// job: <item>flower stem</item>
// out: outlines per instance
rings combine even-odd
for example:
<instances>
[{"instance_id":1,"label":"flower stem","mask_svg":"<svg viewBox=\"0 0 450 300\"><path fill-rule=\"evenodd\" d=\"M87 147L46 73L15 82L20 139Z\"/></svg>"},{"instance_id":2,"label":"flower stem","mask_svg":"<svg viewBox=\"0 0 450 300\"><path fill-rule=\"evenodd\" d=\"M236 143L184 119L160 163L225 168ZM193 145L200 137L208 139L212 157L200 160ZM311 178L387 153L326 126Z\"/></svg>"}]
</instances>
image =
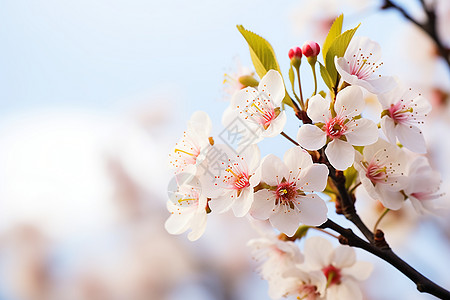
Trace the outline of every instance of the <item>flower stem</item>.
<instances>
[{"instance_id":1,"label":"flower stem","mask_svg":"<svg viewBox=\"0 0 450 300\"><path fill-rule=\"evenodd\" d=\"M383 212L379 217L376 222L374 226L373 232L376 232L377 229L379 224L384 217L390 210L391 209L386 208Z\"/></svg>"},{"instance_id":2,"label":"flower stem","mask_svg":"<svg viewBox=\"0 0 450 300\"><path fill-rule=\"evenodd\" d=\"M304 104L302 90L300 74L300 68L298 68L300 67L296 68L297 74L298 83L299 87L300 100L300 104L303 110L305 110L305 106Z\"/></svg>"},{"instance_id":3,"label":"flower stem","mask_svg":"<svg viewBox=\"0 0 450 300\"><path fill-rule=\"evenodd\" d=\"M324 233L337 239L338 239L340 238L336 235L325 230L321 228L315 227L309 227L311 228L319 231Z\"/></svg>"},{"instance_id":4,"label":"flower stem","mask_svg":"<svg viewBox=\"0 0 450 300\"><path fill-rule=\"evenodd\" d=\"M312 95L313 96L317 94L317 79L315 67L315 66L316 65L311 63L310 65L312 69L314 81L314 91Z\"/></svg>"},{"instance_id":5,"label":"flower stem","mask_svg":"<svg viewBox=\"0 0 450 300\"><path fill-rule=\"evenodd\" d=\"M281 135L297 146L299 146L299 145L295 140L290 137L285 133L284 133L282 130Z\"/></svg>"}]
</instances>

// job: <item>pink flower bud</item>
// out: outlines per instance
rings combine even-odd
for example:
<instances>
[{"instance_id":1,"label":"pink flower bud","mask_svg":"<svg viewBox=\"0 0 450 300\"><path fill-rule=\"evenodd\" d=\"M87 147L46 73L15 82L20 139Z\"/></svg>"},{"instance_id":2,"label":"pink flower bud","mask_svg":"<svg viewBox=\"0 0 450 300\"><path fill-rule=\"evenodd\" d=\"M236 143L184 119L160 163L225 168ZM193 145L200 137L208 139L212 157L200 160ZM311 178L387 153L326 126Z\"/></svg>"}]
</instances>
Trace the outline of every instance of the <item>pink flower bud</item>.
<instances>
[{"instance_id":1,"label":"pink flower bud","mask_svg":"<svg viewBox=\"0 0 450 300\"><path fill-rule=\"evenodd\" d=\"M297 59L301 59L302 55L302 49L301 51L300 47L294 47L289 50L288 55L291 60L295 58Z\"/></svg>"},{"instance_id":2,"label":"pink flower bud","mask_svg":"<svg viewBox=\"0 0 450 300\"><path fill-rule=\"evenodd\" d=\"M303 54L307 57L315 57L319 54L320 50L320 47L316 42L312 41L306 41L302 47L302 50Z\"/></svg>"}]
</instances>

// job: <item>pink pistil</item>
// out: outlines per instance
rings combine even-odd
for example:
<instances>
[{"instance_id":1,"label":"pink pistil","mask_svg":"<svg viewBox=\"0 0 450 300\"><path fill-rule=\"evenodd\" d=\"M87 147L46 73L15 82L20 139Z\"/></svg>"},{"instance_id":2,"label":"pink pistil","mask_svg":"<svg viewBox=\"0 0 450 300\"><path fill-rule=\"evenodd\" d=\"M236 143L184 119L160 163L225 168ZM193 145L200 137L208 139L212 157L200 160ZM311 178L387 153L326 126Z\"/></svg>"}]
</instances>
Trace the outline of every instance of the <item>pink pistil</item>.
<instances>
[{"instance_id":1,"label":"pink pistil","mask_svg":"<svg viewBox=\"0 0 450 300\"><path fill-rule=\"evenodd\" d=\"M336 117L331 119L326 122L325 127L326 132L327 136L333 139L337 139L344 135L347 129L346 125L344 123L344 118L340 117Z\"/></svg>"}]
</instances>

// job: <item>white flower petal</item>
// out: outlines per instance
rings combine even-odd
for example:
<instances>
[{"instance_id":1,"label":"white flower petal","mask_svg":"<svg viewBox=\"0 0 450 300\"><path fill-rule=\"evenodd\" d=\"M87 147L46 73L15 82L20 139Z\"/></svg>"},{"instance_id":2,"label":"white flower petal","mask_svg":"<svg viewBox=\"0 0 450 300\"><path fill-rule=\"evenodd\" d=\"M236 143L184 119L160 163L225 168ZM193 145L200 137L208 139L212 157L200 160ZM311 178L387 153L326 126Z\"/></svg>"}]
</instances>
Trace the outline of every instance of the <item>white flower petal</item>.
<instances>
[{"instance_id":1,"label":"white flower petal","mask_svg":"<svg viewBox=\"0 0 450 300\"><path fill-rule=\"evenodd\" d=\"M249 187L242 190L239 198L235 200L232 206L232 208L233 212L236 217L242 217L246 215L249 211L252 205L254 198L253 187Z\"/></svg>"},{"instance_id":2,"label":"white flower petal","mask_svg":"<svg viewBox=\"0 0 450 300\"><path fill-rule=\"evenodd\" d=\"M328 159L332 166L338 170L345 170L353 164L354 159L355 151L351 144L337 139L327 145L327 148L325 149L325 153Z\"/></svg>"},{"instance_id":3,"label":"white flower petal","mask_svg":"<svg viewBox=\"0 0 450 300\"><path fill-rule=\"evenodd\" d=\"M414 126L410 126L402 124L398 124L396 127L396 132L399 142L404 146L410 150L414 152L423 154L427 152L425 141L421 130Z\"/></svg>"},{"instance_id":4,"label":"white flower petal","mask_svg":"<svg viewBox=\"0 0 450 300\"><path fill-rule=\"evenodd\" d=\"M285 154L283 159L286 165L291 170L295 171L295 174L300 169L304 169L313 165L313 162L310 154L304 150L300 147L293 147L289 149L288 149Z\"/></svg>"},{"instance_id":5,"label":"white flower petal","mask_svg":"<svg viewBox=\"0 0 450 300\"><path fill-rule=\"evenodd\" d=\"M261 164L261 181L272 186L276 186L284 178L282 177L288 178L289 173L288 169L282 160L276 156L272 154L268 154L263 160Z\"/></svg>"},{"instance_id":6,"label":"white flower petal","mask_svg":"<svg viewBox=\"0 0 450 300\"><path fill-rule=\"evenodd\" d=\"M259 148L256 144L247 147L238 155L241 157L248 167L249 172L253 172L259 167L261 160L261 156Z\"/></svg>"},{"instance_id":7,"label":"white flower petal","mask_svg":"<svg viewBox=\"0 0 450 300\"><path fill-rule=\"evenodd\" d=\"M278 71L274 70L269 70L264 76L261 80L258 86L258 90L267 94L271 98L273 102L276 106L280 106L282 101L285 96L285 89L282 77Z\"/></svg>"},{"instance_id":8,"label":"white flower petal","mask_svg":"<svg viewBox=\"0 0 450 300\"><path fill-rule=\"evenodd\" d=\"M208 138L211 133L212 127L212 122L210 118L206 112L202 111L195 111L188 122L188 130L191 130L199 135L204 138Z\"/></svg>"},{"instance_id":9,"label":"white flower petal","mask_svg":"<svg viewBox=\"0 0 450 300\"><path fill-rule=\"evenodd\" d=\"M327 167L323 164L314 164L307 168L303 169L299 179L297 185L302 191L311 192L321 192L326 188L329 171Z\"/></svg>"},{"instance_id":10,"label":"white flower petal","mask_svg":"<svg viewBox=\"0 0 450 300\"><path fill-rule=\"evenodd\" d=\"M314 123L319 122L325 123L326 121L330 116L330 102L325 99L319 94L317 94L309 99L308 105L307 114L309 117Z\"/></svg>"},{"instance_id":11,"label":"white flower petal","mask_svg":"<svg viewBox=\"0 0 450 300\"><path fill-rule=\"evenodd\" d=\"M369 277L373 270L373 264L369 262L361 261L357 261L351 266L346 268L341 271L343 275L346 275L351 276L355 279L361 281L365 280Z\"/></svg>"},{"instance_id":12,"label":"white flower petal","mask_svg":"<svg viewBox=\"0 0 450 300\"><path fill-rule=\"evenodd\" d=\"M261 133L265 137L273 137L279 135L283 130L287 120L287 115L286 117L285 111L282 111L270 124L268 128Z\"/></svg>"},{"instance_id":13,"label":"white flower petal","mask_svg":"<svg viewBox=\"0 0 450 300\"><path fill-rule=\"evenodd\" d=\"M194 241L200 238L203 234L206 228L207 217L206 213L204 214L197 214L193 219L191 223L191 227L192 229L190 233L188 234L188 238L190 241Z\"/></svg>"},{"instance_id":14,"label":"white flower petal","mask_svg":"<svg viewBox=\"0 0 450 300\"><path fill-rule=\"evenodd\" d=\"M376 142L378 138L378 132L377 125L373 121L366 119L361 118L353 121L354 122L349 123L348 130L345 135L349 143L356 146L364 146L372 144Z\"/></svg>"},{"instance_id":15,"label":"white flower petal","mask_svg":"<svg viewBox=\"0 0 450 300\"><path fill-rule=\"evenodd\" d=\"M384 116L381 120L381 128L384 134L388 140L391 144L396 144L395 125L394 121L389 117L388 116Z\"/></svg>"},{"instance_id":16,"label":"white flower petal","mask_svg":"<svg viewBox=\"0 0 450 300\"><path fill-rule=\"evenodd\" d=\"M396 82L393 76L382 76L375 79L367 79L366 81L368 85L369 86L363 86L370 92L371 92L375 94L382 94L390 91L395 88L397 83Z\"/></svg>"},{"instance_id":17,"label":"white flower petal","mask_svg":"<svg viewBox=\"0 0 450 300\"><path fill-rule=\"evenodd\" d=\"M323 199L321 199L318 195L314 194L308 194L310 195L303 196L298 198L300 203L298 207L300 211L300 222L306 225L313 226L318 226L324 223L327 219L327 215L328 209Z\"/></svg>"},{"instance_id":18,"label":"white flower petal","mask_svg":"<svg viewBox=\"0 0 450 300\"><path fill-rule=\"evenodd\" d=\"M297 140L300 145L304 148L310 150L317 150L321 148L325 145L326 141L326 133L318 127L314 125L308 124L304 124L299 128L297 136Z\"/></svg>"},{"instance_id":19,"label":"white flower petal","mask_svg":"<svg viewBox=\"0 0 450 300\"><path fill-rule=\"evenodd\" d=\"M229 190L219 197L213 198L209 201L209 206L212 212L217 213L222 213L228 211L234 202L237 195L236 191L232 190Z\"/></svg>"},{"instance_id":20,"label":"white flower petal","mask_svg":"<svg viewBox=\"0 0 450 300\"><path fill-rule=\"evenodd\" d=\"M336 100L334 107L336 112L338 116L347 116L349 119L360 114L363 111L365 104L362 91L359 87L355 86L349 86L340 91L337 95Z\"/></svg>"},{"instance_id":21,"label":"white flower petal","mask_svg":"<svg viewBox=\"0 0 450 300\"><path fill-rule=\"evenodd\" d=\"M397 210L401 208L402 208L404 201L404 196L399 192L395 191L391 191L381 187L381 185L376 185L375 188L377 192L380 197L379 201L383 204L383 206L392 210Z\"/></svg>"},{"instance_id":22,"label":"white flower petal","mask_svg":"<svg viewBox=\"0 0 450 300\"><path fill-rule=\"evenodd\" d=\"M332 261L334 266L340 269L345 268L347 268L353 265L356 261L356 255L354 249L348 246L344 246L340 245L334 250Z\"/></svg>"},{"instance_id":23,"label":"white flower petal","mask_svg":"<svg viewBox=\"0 0 450 300\"><path fill-rule=\"evenodd\" d=\"M418 96L413 99L413 111L418 114L423 115L424 115L430 112L432 109L431 103L424 97L422 96Z\"/></svg>"},{"instance_id":24,"label":"white flower petal","mask_svg":"<svg viewBox=\"0 0 450 300\"><path fill-rule=\"evenodd\" d=\"M250 209L250 213L254 218L262 220L268 220L269 216L273 214L273 210L275 206L275 196L273 192L265 189L257 191L254 195L254 200L252 205Z\"/></svg>"},{"instance_id":25,"label":"white flower petal","mask_svg":"<svg viewBox=\"0 0 450 300\"><path fill-rule=\"evenodd\" d=\"M333 245L327 240L321 237L314 236L307 239L304 246L305 264L312 270L320 270L327 266L331 263L331 256L333 252Z\"/></svg>"},{"instance_id":26,"label":"white flower petal","mask_svg":"<svg viewBox=\"0 0 450 300\"><path fill-rule=\"evenodd\" d=\"M370 59L373 61L377 61L381 59L382 52L380 45L376 42L372 40L367 37L362 36L358 36L353 38L348 47L344 56L347 60L351 60L353 57L353 55L363 50L366 55L370 53L371 55Z\"/></svg>"},{"instance_id":27,"label":"white flower petal","mask_svg":"<svg viewBox=\"0 0 450 300\"><path fill-rule=\"evenodd\" d=\"M230 106L233 110L237 110L242 109L246 106L253 102L258 94L257 90L251 87L247 87L245 88L240 90L235 93L232 98L230 102Z\"/></svg>"},{"instance_id":28,"label":"white flower petal","mask_svg":"<svg viewBox=\"0 0 450 300\"><path fill-rule=\"evenodd\" d=\"M287 209L281 206L276 212L269 217L269 220L273 227L284 233L289 236L293 236L297 230L300 224L300 216L299 212L295 209Z\"/></svg>"},{"instance_id":29,"label":"white flower petal","mask_svg":"<svg viewBox=\"0 0 450 300\"><path fill-rule=\"evenodd\" d=\"M178 214L178 211L174 211L166 221L165 224L165 229L171 234L180 234L186 231L189 227L189 223L191 219L191 215L189 214L184 213Z\"/></svg>"},{"instance_id":30,"label":"white flower petal","mask_svg":"<svg viewBox=\"0 0 450 300\"><path fill-rule=\"evenodd\" d=\"M363 298L360 288L356 282L350 279L343 279L341 283L342 284L336 285L336 292L334 296L336 298L330 298L338 300L337 299L341 300L346 299L358 300L362 300ZM329 300L328 296L327 295L327 300Z\"/></svg>"}]
</instances>

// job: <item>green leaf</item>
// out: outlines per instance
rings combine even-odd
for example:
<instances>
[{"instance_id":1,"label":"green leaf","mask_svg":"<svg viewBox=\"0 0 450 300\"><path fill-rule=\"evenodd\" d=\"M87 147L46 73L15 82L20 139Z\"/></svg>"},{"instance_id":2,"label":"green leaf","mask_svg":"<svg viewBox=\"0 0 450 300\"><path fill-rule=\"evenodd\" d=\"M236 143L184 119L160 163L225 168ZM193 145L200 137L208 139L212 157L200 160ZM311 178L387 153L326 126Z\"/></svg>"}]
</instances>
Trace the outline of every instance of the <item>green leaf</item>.
<instances>
[{"instance_id":1,"label":"green leaf","mask_svg":"<svg viewBox=\"0 0 450 300\"><path fill-rule=\"evenodd\" d=\"M319 61L320 69L321 76L323 80L329 89L332 90L333 88L333 83L331 78L327 70Z\"/></svg>"},{"instance_id":2,"label":"green leaf","mask_svg":"<svg viewBox=\"0 0 450 300\"><path fill-rule=\"evenodd\" d=\"M341 34L334 40L329 49L326 55L325 66L331 78L333 83L333 87L337 83L338 75L335 65L334 61L334 57L340 57L344 56L346 50L349 44L360 24L358 26L352 29L348 30Z\"/></svg>"},{"instance_id":3,"label":"green leaf","mask_svg":"<svg viewBox=\"0 0 450 300\"><path fill-rule=\"evenodd\" d=\"M249 47L250 53L251 58L256 71L259 77L263 78L268 71L272 69L276 70L281 73L280 67L277 61L275 53L272 47L268 41L262 37L258 35L253 32L246 29L241 25L237 25L237 28L247 42ZM293 105L292 101L287 91L285 97L282 102L292 107Z\"/></svg>"},{"instance_id":4,"label":"green leaf","mask_svg":"<svg viewBox=\"0 0 450 300\"><path fill-rule=\"evenodd\" d=\"M343 14L341 14L341 15L337 17L333 23L325 40L322 47L322 53L324 61L325 61L328 50L336 38L336 37L340 35L342 31L343 18Z\"/></svg>"},{"instance_id":5,"label":"green leaf","mask_svg":"<svg viewBox=\"0 0 450 300\"><path fill-rule=\"evenodd\" d=\"M344 171L344 175L346 179L345 185L346 189L349 189L350 187L355 181L358 175L358 173L354 167L352 166L351 166Z\"/></svg>"},{"instance_id":6,"label":"green leaf","mask_svg":"<svg viewBox=\"0 0 450 300\"><path fill-rule=\"evenodd\" d=\"M250 51L251 58L254 65L256 71L261 79L271 68L280 72L280 68L276 59L274 51L272 47L268 41L260 36L250 31L245 29L242 25L236 25L239 31L248 43Z\"/></svg>"}]
</instances>

